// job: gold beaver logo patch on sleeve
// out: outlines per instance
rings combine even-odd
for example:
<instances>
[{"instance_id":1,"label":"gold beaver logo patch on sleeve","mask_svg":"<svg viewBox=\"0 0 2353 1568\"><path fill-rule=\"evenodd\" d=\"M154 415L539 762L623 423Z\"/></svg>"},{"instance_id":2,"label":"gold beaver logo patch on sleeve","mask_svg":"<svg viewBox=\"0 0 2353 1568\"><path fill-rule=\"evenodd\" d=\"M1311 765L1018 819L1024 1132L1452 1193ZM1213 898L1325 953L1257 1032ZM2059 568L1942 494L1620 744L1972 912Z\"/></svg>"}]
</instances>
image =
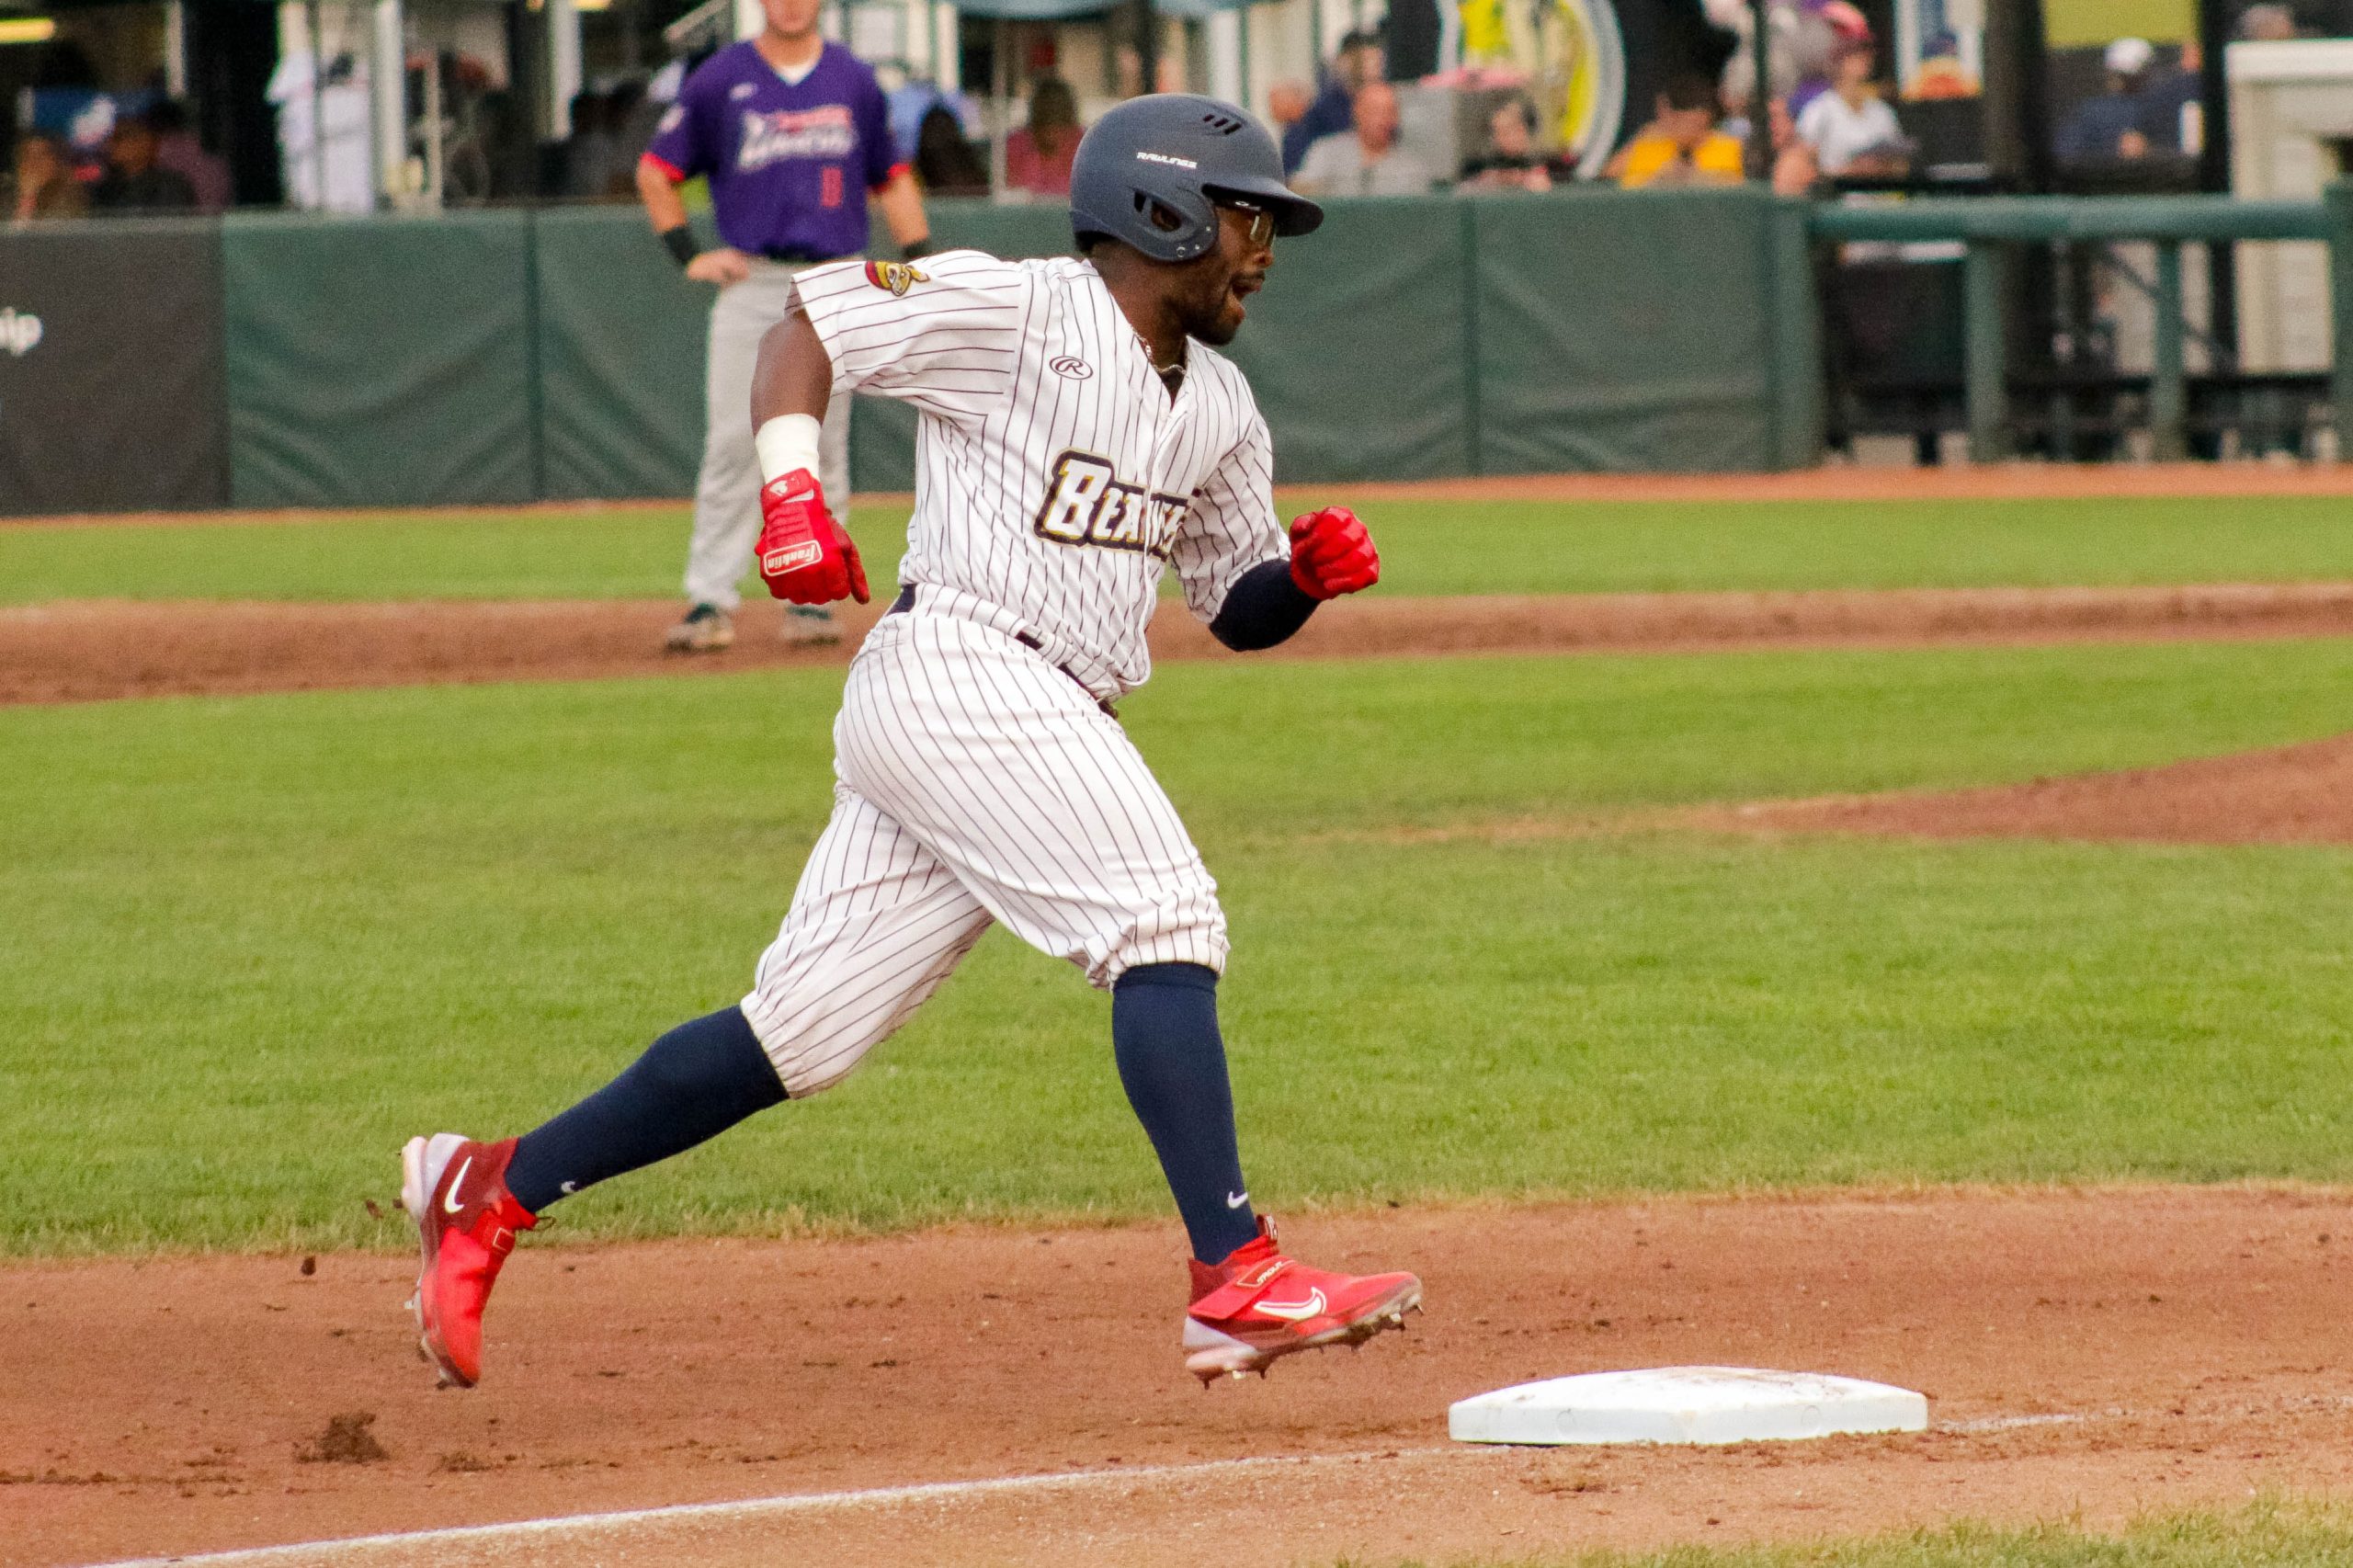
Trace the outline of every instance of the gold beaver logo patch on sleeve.
<instances>
[{"instance_id":1,"label":"gold beaver logo patch on sleeve","mask_svg":"<svg viewBox=\"0 0 2353 1568\"><path fill-rule=\"evenodd\" d=\"M896 261L870 261L865 264L865 276L873 286L889 291L895 297L904 297L915 284L929 281L926 275L909 264Z\"/></svg>"}]
</instances>

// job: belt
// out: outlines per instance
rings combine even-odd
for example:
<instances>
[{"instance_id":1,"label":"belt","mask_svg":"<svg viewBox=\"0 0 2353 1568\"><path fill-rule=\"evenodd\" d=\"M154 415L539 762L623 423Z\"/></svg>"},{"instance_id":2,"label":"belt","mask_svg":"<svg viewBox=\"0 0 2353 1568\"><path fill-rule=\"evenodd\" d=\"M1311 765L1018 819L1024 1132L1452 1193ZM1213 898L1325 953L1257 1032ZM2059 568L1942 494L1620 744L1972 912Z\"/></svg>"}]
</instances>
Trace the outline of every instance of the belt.
<instances>
[{"instance_id":1,"label":"belt","mask_svg":"<svg viewBox=\"0 0 2353 1568\"><path fill-rule=\"evenodd\" d=\"M1091 687L1066 665L1056 665L1056 668L1076 684L1105 714L1116 720L1119 715L1112 701L1096 697ZM904 585L884 614L888 616L909 612L915 605L916 585L909 584ZM1034 652L1043 652L1042 641L1024 629L1011 633L1015 641Z\"/></svg>"},{"instance_id":2,"label":"belt","mask_svg":"<svg viewBox=\"0 0 2353 1568\"><path fill-rule=\"evenodd\" d=\"M804 265L813 265L847 258L839 256L821 256L804 249L781 248L762 250L759 254L764 259L777 263Z\"/></svg>"}]
</instances>

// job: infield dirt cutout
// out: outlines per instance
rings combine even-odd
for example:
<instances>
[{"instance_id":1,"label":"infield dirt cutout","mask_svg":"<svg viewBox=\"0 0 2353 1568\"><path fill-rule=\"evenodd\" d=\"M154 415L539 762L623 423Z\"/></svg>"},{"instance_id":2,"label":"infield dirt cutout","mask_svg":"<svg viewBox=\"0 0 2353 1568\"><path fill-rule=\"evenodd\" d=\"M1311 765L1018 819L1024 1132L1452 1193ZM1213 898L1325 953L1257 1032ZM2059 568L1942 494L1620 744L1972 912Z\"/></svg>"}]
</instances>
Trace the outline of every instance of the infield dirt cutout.
<instances>
[{"instance_id":1,"label":"infield dirt cutout","mask_svg":"<svg viewBox=\"0 0 2353 1568\"><path fill-rule=\"evenodd\" d=\"M1842 796L1708 808L1679 816L1684 824L1758 832L1845 832L1937 838L2006 837L2136 841L2152 843L2353 844L2353 734L2298 745L2183 761L2155 767L2044 778L2020 784L1954 791Z\"/></svg>"},{"instance_id":2,"label":"infield dirt cutout","mask_svg":"<svg viewBox=\"0 0 2353 1568\"><path fill-rule=\"evenodd\" d=\"M2060 464L2031 460L1922 467L1836 463L1778 472L1538 473L1401 481L1277 485L1279 507L1381 500L1592 502L1688 502L1729 506L1776 501L1811 502L1959 501L2197 496L2215 499L2353 495L2353 465L2265 460ZM306 507L0 517L0 528L213 526L381 518L399 509ZM682 519L686 504L676 497L434 507L436 515L510 517L519 512L560 516L585 511L634 511ZM912 507L913 493L860 490L856 498L862 506Z\"/></svg>"},{"instance_id":3,"label":"infield dirt cutout","mask_svg":"<svg viewBox=\"0 0 2353 1568\"><path fill-rule=\"evenodd\" d=\"M690 1503L1060 1473L1063 1483L591 1526L475 1543L446 1540L368 1551L363 1562L1039 1564L1391 1562L1665 1543L1849 1535L1963 1517L2114 1522L2145 1509L2340 1490L2353 1479L2353 1375L2344 1353L2353 1198L2336 1191L2131 1188L1673 1199L1586 1206L1399 1210L1298 1217L1289 1234L1300 1253L1335 1267L1414 1267L1427 1282L1429 1312L1358 1352L1325 1351L1203 1392L1178 1366L1183 1271L1174 1226L1043 1232L970 1228L873 1240L685 1242L597 1247L526 1243L500 1287L482 1388L436 1392L401 1305L415 1267L410 1254L327 1255L306 1278L296 1256L17 1263L0 1269L13 1354L0 1398L0 1561L53 1564ZM1932 1397L1928 1434L1715 1449L1474 1449L1445 1443L1446 1405L1463 1395L1541 1375L1686 1362L1831 1370L1920 1388ZM388 1457L367 1463L320 1462L321 1439L358 1424Z\"/></svg>"},{"instance_id":4,"label":"infield dirt cutout","mask_svg":"<svg viewBox=\"0 0 2353 1568\"><path fill-rule=\"evenodd\" d=\"M419 684L701 674L793 664L845 663L881 607L843 607L841 643L823 648L789 647L779 639L779 607L756 604L741 617L737 645L719 655L662 653L661 634L678 611L672 601L321 603L78 601L0 608L0 704ZM2353 583L2101 588L1995 588L1437 597L1382 596L1327 606L1291 643L1252 658L1608 652L1698 652L1760 647L1885 648L2109 640L2237 639L2353 635ZM1156 660L1231 657L1182 607L1165 603L1150 629Z\"/></svg>"}]
</instances>

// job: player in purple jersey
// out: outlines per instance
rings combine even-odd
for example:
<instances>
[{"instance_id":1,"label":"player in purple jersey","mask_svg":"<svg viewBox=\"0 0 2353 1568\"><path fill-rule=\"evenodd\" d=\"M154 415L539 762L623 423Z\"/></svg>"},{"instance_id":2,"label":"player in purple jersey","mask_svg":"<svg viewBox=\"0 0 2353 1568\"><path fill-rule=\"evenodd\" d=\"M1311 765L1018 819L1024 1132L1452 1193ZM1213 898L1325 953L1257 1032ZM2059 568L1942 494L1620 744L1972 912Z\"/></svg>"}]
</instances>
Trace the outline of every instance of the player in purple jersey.
<instances>
[{"instance_id":1,"label":"player in purple jersey","mask_svg":"<svg viewBox=\"0 0 2353 1568\"><path fill-rule=\"evenodd\" d=\"M637 169L637 187L658 236L691 278L718 287L709 338L706 433L685 583L689 609L665 641L674 653L714 653L732 644L739 589L760 527L759 471L745 416L758 342L789 308L794 274L807 266L858 255L867 248L870 195L907 259L927 253L929 227L912 173L896 156L883 95L870 68L819 31L822 0L761 0L767 26L758 37L721 50L688 77ZM722 246L699 252L677 186L697 175L708 177ZM825 426L823 456L827 494L847 496L847 403ZM839 637L829 610L794 605L788 609L786 636L800 642L830 642Z\"/></svg>"}]
</instances>

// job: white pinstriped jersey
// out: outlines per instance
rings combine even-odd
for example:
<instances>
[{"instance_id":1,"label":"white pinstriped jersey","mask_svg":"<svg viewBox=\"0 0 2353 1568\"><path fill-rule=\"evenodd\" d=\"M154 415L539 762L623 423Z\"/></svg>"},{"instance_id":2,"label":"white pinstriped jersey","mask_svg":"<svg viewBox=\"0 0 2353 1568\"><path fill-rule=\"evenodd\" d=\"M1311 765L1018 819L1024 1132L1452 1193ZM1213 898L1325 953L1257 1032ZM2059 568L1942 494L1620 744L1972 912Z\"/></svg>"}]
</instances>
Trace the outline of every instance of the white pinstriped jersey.
<instances>
[{"instance_id":1,"label":"white pinstriped jersey","mask_svg":"<svg viewBox=\"0 0 2353 1568\"><path fill-rule=\"evenodd\" d=\"M835 729L836 806L742 1006L790 1096L801 1097L836 1083L934 993L993 920L1107 988L1137 964L1188 963L1222 971L1229 940L1214 882L1167 797L1117 719L1093 699L1130 691L1149 675L1145 632L1164 568L1174 563L1193 612L1212 619L1242 572L1288 552L1273 512L1268 435L1241 373L1216 353L1193 344L1184 387L1172 402L1137 336L1090 263L1074 259L1009 263L967 250L905 265L853 262L802 270L796 282L803 308L832 358L836 396L853 389L901 398L919 408L917 500L901 579L921 588L909 614L884 616L852 662Z\"/></svg>"},{"instance_id":2,"label":"white pinstriped jersey","mask_svg":"<svg viewBox=\"0 0 2353 1568\"><path fill-rule=\"evenodd\" d=\"M801 304L833 360L835 395L852 390L905 400L918 407L916 498L901 581L951 589L1007 610L1068 657L1073 673L1106 697L1134 689L1150 675L1145 634L1164 567L1174 564L1191 611L1213 619L1236 576L1288 550L1271 499L1271 442L1245 380L1229 360L1198 343L1188 345L1188 373L1173 403L1139 337L1089 261L1074 258L1007 262L973 251L954 251L912 265L851 262L810 268L797 278Z\"/></svg>"}]
</instances>

